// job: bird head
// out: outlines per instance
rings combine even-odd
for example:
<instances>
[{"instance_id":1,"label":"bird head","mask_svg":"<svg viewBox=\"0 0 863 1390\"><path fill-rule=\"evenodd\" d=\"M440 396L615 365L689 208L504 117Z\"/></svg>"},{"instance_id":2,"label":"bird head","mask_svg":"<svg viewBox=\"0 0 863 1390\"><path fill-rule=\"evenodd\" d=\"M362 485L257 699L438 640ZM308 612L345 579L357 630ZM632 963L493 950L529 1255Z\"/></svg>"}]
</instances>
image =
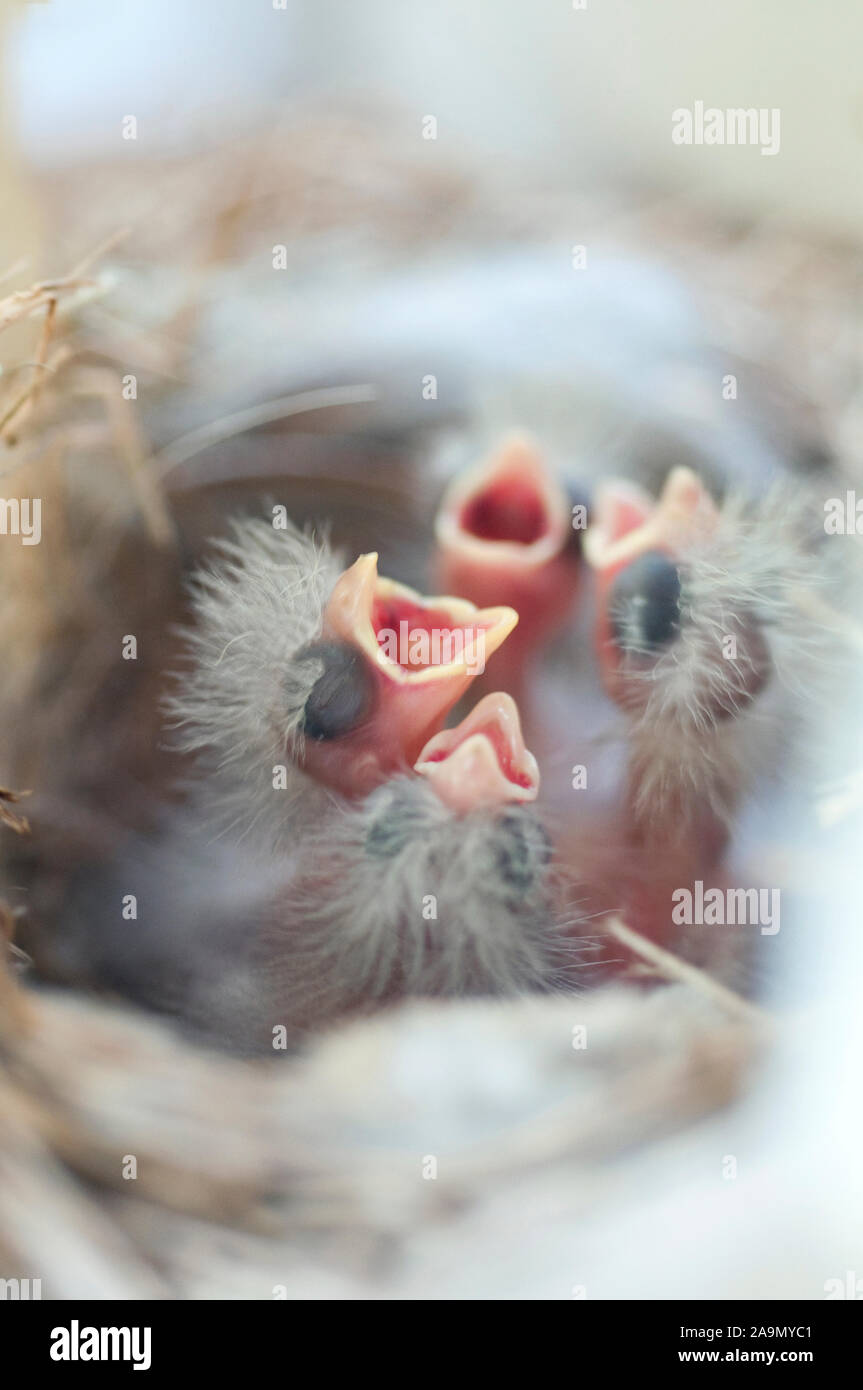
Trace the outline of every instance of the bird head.
<instances>
[{"instance_id":1,"label":"bird head","mask_svg":"<svg viewBox=\"0 0 863 1390\"><path fill-rule=\"evenodd\" d=\"M516 625L519 615L506 605L480 609L468 601L451 597L428 597L378 574L376 553L363 555L339 577L323 610L320 639L297 653L297 665L320 669L307 695L297 732L301 737L296 754L305 771L347 795L365 794L393 773L411 767L450 711Z\"/></svg>"}]
</instances>

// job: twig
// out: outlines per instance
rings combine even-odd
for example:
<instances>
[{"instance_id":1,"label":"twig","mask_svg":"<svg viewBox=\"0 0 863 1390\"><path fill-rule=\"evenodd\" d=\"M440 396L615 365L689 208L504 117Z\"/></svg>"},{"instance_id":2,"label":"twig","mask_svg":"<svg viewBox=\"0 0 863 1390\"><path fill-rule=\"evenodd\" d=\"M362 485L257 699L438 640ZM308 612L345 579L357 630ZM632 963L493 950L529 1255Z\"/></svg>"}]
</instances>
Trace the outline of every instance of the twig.
<instances>
[{"instance_id":1,"label":"twig","mask_svg":"<svg viewBox=\"0 0 863 1390\"><path fill-rule=\"evenodd\" d=\"M280 398L231 414L179 437L155 456L154 463L157 476L162 477L211 445L241 434L257 426L309 412L346 405L371 403L377 399L377 392L369 383L353 386L322 388Z\"/></svg>"},{"instance_id":2,"label":"twig","mask_svg":"<svg viewBox=\"0 0 863 1390\"><path fill-rule=\"evenodd\" d=\"M39 362L15 364L14 370L28 365L37 370L32 380L0 417L0 432L7 447L13 447L17 440L9 435L8 428L27 404L32 404L36 394L37 382L41 385L42 378L39 377L39 370L53 375L73 355L68 344L60 344L50 363Z\"/></svg>"},{"instance_id":3,"label":"twig","mask_svg":"<svg viewBox=\"0 0 863 1390\"><path fill-rule=\"evenodd\" d=\"M22 257L0 274L0 284L3 284L12 279L29 265L29 259L26 257Z\"/></svg>"},{"instance_id":4,"label":"twig","mask_svg":"<svg viewBox=\"0 0 863 1390\"><path fill-rule=\"evenodd\" d=\"M700 969L682 960L631 929L617 918L612 918L605 923L610 933L626 947L656 968L664 977L687 984L709 997L733 1014L761 1026L775 1027L775 1021L764 1010L744 999Z\"/></svg>"},{"instance_id":5,"label":"twig","mask_svg":"<svg viewBox=\"0 0 863 1390\"><path fill-rule=\"evenodd\" d=\"M57 298L49 298L39 342L37 349L32 378L25 391L6 413L0 426L5 442L9 442L8 429L13 420L18 414L23 412L25 417L33 412L44 380L39 369L45 368L48 352L56 321Z\"/></svg>"},{"instance_id":6,"label":"twig","mask_svg":"<svg viewBox=\"0 0 863 1390\"><path fill-rule=\"evenodd\" d=\"M87 287L91 287L94 283L91 279L63 277L59 279L41 282L22 290L16 291L0 300L0 330L37 312L62 295Z\"/></svg>"},{"instance_id":7,"label":"twig","mask_svg":"<svg viewBox=\"0 0 863 1390\"><path fill-rule=\"evenodd\" d=\"M72 277L81 277L99 260L117 245L128 237L131 229L127 226L117 230L100 243L78 263L71 273Z\"/></svg>"},{"instance_id":8,"label":"twig","mask_svg":"<svg viewBox=\"0 0 863 1390\"><path fill-rule=\"evenodd\" d=\"M62 295L79 289L92 287L95 282L85 276L93 264L129 234L129 228L122 228L100 243L80 261L68 275L51 280L41 281L25 289L17 291L0 300L0 330L48 305ZM20 263L10 269L2 279L9 277L20 268Z\"/></svg>"},{"instance_id":9,"label":"twig","mask_svg":"<svg viewBox=\"0 0 863 1390\"><path fill-rule=\"evenodd\" d=\"M100 399L151 537L157 545L166 546L176 542L176 531L158 477L149 469L146 451L138 430L135 417L122 397L122 382L110 368L85 368L79 370L72 389L76 394L96 397Z\"/></svg>"},{"instance_id":10,"label":"twig","mask_svg":"<svg viewBox=\"0 0 863 1390\"><path fill-rule=\"evenodd\" d=\"M25 816L10 809L11 806L16 804L23 798L30 795L30 791L16 792L0 786L0 825L5 825L18 834L27 834L31 831L29 823Z\"/></svg>"}]
</instances>

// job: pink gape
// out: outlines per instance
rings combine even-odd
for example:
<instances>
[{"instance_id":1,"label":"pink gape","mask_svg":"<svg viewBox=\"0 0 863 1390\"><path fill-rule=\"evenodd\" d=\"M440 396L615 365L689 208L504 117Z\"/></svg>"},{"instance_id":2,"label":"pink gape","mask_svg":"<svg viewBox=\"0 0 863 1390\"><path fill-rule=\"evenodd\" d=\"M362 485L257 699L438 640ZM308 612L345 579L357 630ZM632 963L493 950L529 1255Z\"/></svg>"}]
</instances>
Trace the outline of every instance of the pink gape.
<instances>
[{"instance_id":1,"label":"pink gape","mask_svg":"<svg viewBox=\"0 0 863 1390\"><path fill-rule=\"evenodd\" d=\"M520 804L535 801L539 790L539 771L535 758L525 747L517 706L509 695L498 692L486 696L456 728L443 730L427 743L415 765L415 771L426 778L441 800L457 813L509 804Z\"/></svg>"},{"instance_id":2,"label":"pink gape","mask_svg":"<svg viewBox=\"0 0 863 1390\"><path fill-rule=\"evenodd\" d=\"M306 742L302 762L305 771L347 796L364 795L396 772L409 770L430 738L443 727L444 719L515 626L519 617L509 606L480 609L465 600L449 597L428 598L377 574L377 554L361 556L337 581L324 612L323 637L351 644L361 652L374 679L374 701L369 717L349 737L330 744ZM429 637L428 650L433 656L442 649L452 660L424 660L424 637ZM383 633L395 633L397 646L394 656L381 641Z\"/></svg>"},{"instance_id":3,"label":"pink gape","mask_svg":"<svg viewBox=\"0 0 863 1390\"><path fill-rule=\"evenodd\" d=\"M504 602L519 614L519 628L496 667L496 680L521 694L526 665L546 643L550 634L569 619L579 586L580 566L572 551L572 517L567 497L535 445L521 435L508 438L488 460L455 479L446 493L437 516L435 530L438 552L435 572L442 586L481 605Z\"/></svg>"}]
</instances>

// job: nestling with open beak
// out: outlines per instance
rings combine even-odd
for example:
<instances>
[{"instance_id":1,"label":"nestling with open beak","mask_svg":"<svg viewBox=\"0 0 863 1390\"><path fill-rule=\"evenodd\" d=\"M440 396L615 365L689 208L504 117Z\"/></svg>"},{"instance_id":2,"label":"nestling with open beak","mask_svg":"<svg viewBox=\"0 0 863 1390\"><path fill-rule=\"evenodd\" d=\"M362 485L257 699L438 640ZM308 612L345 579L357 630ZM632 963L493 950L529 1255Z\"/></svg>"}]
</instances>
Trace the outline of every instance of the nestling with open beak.
<instances>
[{"instance_id":1,"label":"nestling with open beak","mask_svg":"<svg viewBox=\"0 0 863 1390\"><path fill-rule=\"evenodd\" d=\"M326 855L298 848L293 875L265 914L261 944L267 963L262 1001L268 1027L282 1022L299 1033L329 1018L369 1009L403 995L509 994L562 987L573 960L573 948L559 928L549 839L530 805L539 791L536 763L523 744L516 706L507 695L491 694L460 725L431 737L412 772L395 776L360 801L330 805L322 819L309 828L306 843L324 842Z\"/></svg>"},{"instance_id":2,"label":"nestling with open beak","mask_svg":"<svg viewBox=\"0 0 863 1390\"><path fill-rule=\"evenodd\" d=\"M84 883L69 922L83 936L94 978L142 1004L169 1014L197 1039L249 1055L271 1055L275 1038L295 1042L339 1019L366 1012L406 995L497 995L556 989L571 976L576 951L562 928L549 839L531 804L539 788L535 762L524 746L516 707L507 695L491 694L459 726L434 735L420 752L415 768L394 775L366 796L297 801L290 842L266 854L228 837L211 839L194 813L169 817L159 838L134 840L106 881ZM115 915L104 910L134 887L141 922L120 937Z\"/></svg>"},{"instance_id":3,"label":"nestling with open beak","mask_svg":"<svg viewBox=\"0 0 863 1390\"><path fill-rule=\"evenodd\" d=\"M670 473L657 503L627 483L598 489L592 524L585 541L585 557L596 573L597 607L595 638L597 657L606 690L627 714L629 754L627 809L634 838L658 842L691 839L694 828L708 857L718 857L740 800L782 745L801 700L811 631L795 596L811 578L812 562L798 518L772 495L753 507L733 498L719 509L694 472L680 467Z\"/></svg>"},{"instance_id":4,"label":"nestling with open beak","mask_svg":"<svg viewBox=\"0 0 863 1390\"><path fill-rule=\"evenodd\" d=\"M238 522L233 538L218 545L216 564L196 581L194 599L197 622L188 639L194 663L166 703L177 747L196 754L206 775L202 812L235 834L247 834L271 848L293 832L293 810L300 795L304 816L324 786L346 797L363 796L395 773L409 770L429 738L443 727L444 719L516 625L519 616L509 607L478 608L461 598L427 598L378 574L376 554L362 556L344 572L327 545L294 529L276 530L264 520Z\"/></svg>"},{"instance_id":5,"label":"nestling with open beak","mask_svg":"<svg viewBox=\"0 0 863 1390\"><path fill-rule=\"evenodd\" d=\"M296 1037L335 1018L408 994L508 993L557 987L563 979L573 951L560 931L549 840L532 806L539 788L538 766L524 744L517 707L506 693L488 694L456 728L442 728L447 713L516 623L509 607L478 609L462 599L429 599L377 575L375 555L364 556L341 574L327 547L296 531L276 532L265 522L244 522L220 549L220 564L196 584L198 624L190 639L196 661L168 703L181 746L198 752L202 781L186 822L184 856L223 858L234 867L211 872L212 882L254 878L255 891L243 912L232 905L183 915L181 893L166 893L164 866L159 874L160 921L170 927L161 962L151 957L134 973L153 982L147 1000L158 1005L172 952L209 941L210 967L195 977L180 971L170 982L170 1008L192 1028L243 1049L267 1048L274 1027ZM207 846L200 842L200 811L215 812L222 836ZM288 780L273 779L273 768L288 760Z\"/></svg>"}]
</instances>

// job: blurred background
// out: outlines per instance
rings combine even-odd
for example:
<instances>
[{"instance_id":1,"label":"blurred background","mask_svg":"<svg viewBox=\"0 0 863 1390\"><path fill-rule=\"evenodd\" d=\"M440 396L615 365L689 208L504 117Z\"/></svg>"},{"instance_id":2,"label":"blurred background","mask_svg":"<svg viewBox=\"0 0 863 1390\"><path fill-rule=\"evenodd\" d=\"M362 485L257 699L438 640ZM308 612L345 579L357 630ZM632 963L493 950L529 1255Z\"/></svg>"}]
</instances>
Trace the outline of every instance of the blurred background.
<instances>
[{"instance_id":1,"label":"blurred background","mask_svg":"<svg viewBox=\"0 0 863 1390\"><path fill-rule=\"evenodd\" d=\"M830 234L859 236L863 199L857 174L863 138L863 106L856 60L863 37L863 18L853 0L836 0L826 14L802 1L763 0L756 11L744 0L643 6L632 0L552 0L422 4L420 0L372 0L358 7L327 0L317 4L189 0L179 6L159 0L143 8L129 0L57 0L26 5L11 38L4 97L25 157L49 166L117 152L118 116L134 112L142 125L139 151L174 152L267 120L286 103L363 101L396 108L415 131L419 115L434 114L439 122L439 153L472 150L479 161L518 166L527 174L575 191L594 182L685 192L729 213L769 215ZM705 161L703 151L672 146L669 114L699 99L708 106L781 108L781 159L717 147Z\"/></svg>"},{"instance_id":2,"label":"blurred background","mask_svg":"<svg viewBox=\"0 0 863 1390\"><path fill-rule=\"evenodd\" d=\"M184 580L229 516L275 495L298 520L326 521L349 550L379 548L384 571L421 586L427 572L431 518L446 476L513 425L535 431L562 472L582 482L622 473L656 491L672 463L692 463L716 491L811 488L815 506L861 480L862 9L852 3L585 0L273 3L269 0L61 0L1 4L0 471L7 496L39 495L55 519L33 550L3 548L1 785L30 790L31 837L3 829L4 918L18 954L0 993L4 1064L0 1094L0 1276L44 1278L45 1296L335 1298L823 1297L826 1282L863 1268L858 1187L859 966L860 634L850 584L829 678L792 792L765 787L732 845L739 872L788 887L787 927L756 970L757 1007L731 1008L681 980L654 994L630 980L571 1000L410 1005L324 1038L278 1072L206 1053L107 994L91 942L68 919L69 886L123 853L127 835L151 823L178 776L162 745L158 695L175 654ZM675 145L672 111L703 105L780 111L780 147ZM609 732L585 671L579 733L600 748ZM135 672L117 672L117 636L134 630L142 643ZM584 1022L595 1042L573 1072L572 1026ZM125 1154L140 1159L133 1197L120 1171ZM442 1160L437 1182L417 1178L425 1156ZM740 387L732 404L721 393L728 372Z\"/></svg>"}]
</instances>

